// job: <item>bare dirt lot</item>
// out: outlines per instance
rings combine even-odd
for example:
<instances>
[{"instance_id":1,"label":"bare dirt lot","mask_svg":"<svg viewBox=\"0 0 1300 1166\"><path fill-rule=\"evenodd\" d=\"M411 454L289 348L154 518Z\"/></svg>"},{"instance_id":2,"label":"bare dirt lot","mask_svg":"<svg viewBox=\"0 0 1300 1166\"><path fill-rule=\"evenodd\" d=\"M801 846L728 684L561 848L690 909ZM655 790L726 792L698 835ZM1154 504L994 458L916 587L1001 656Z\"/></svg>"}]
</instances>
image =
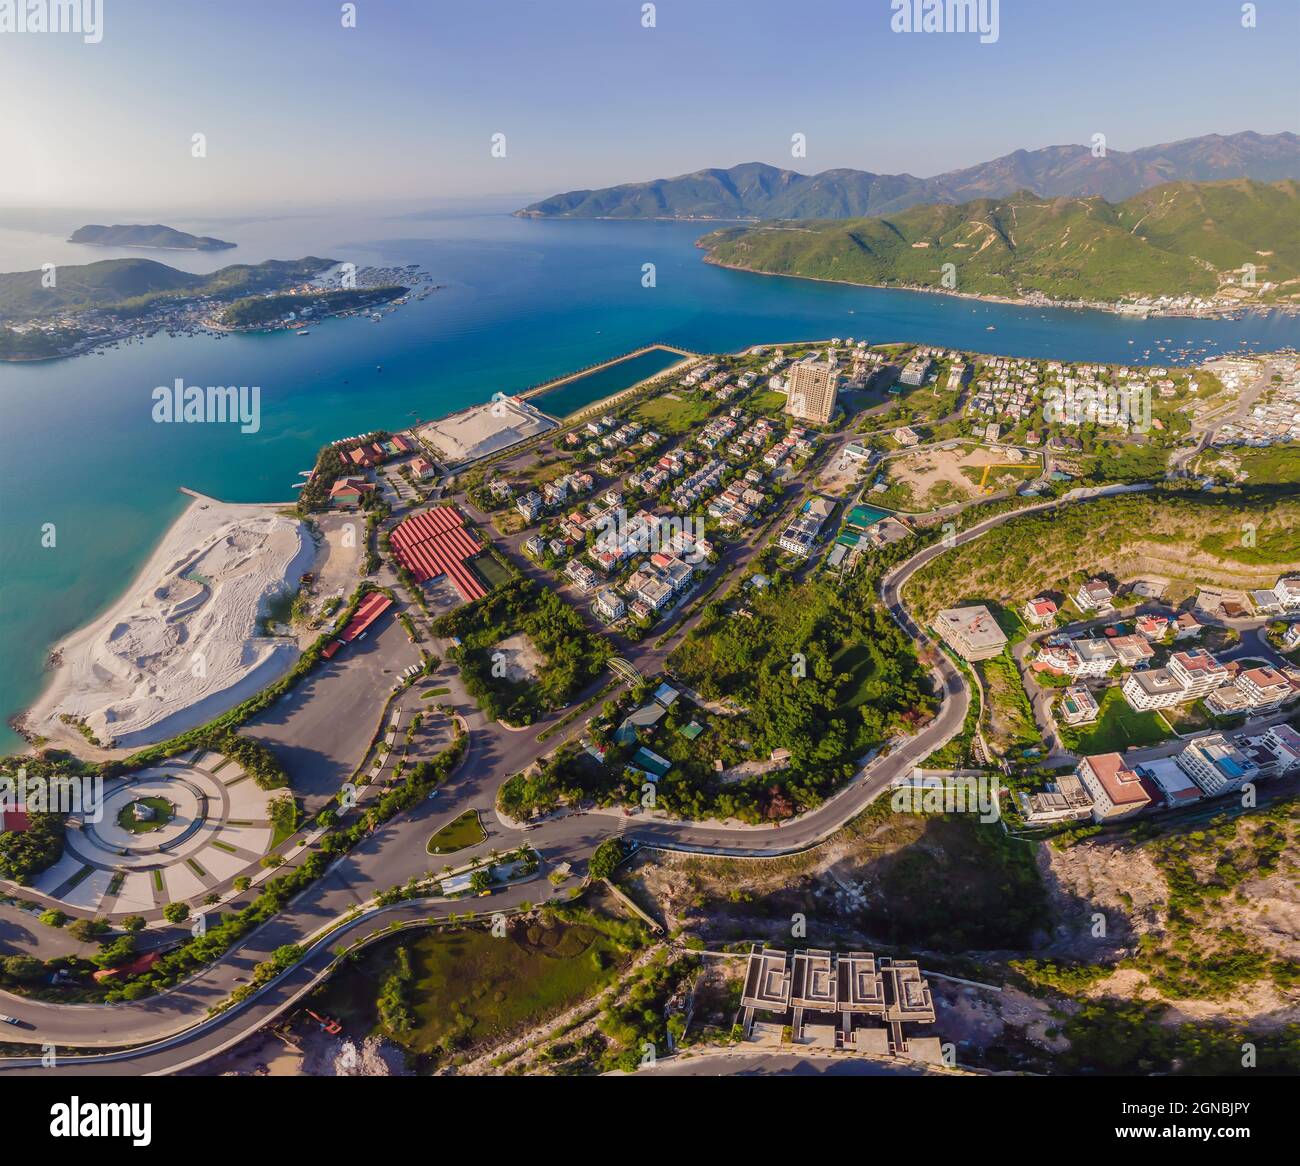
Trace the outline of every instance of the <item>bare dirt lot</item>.
<instances>
[{"instance_id":1,"label":"bare dirt lot","mask_svg":"<svg viewBox=\"0 0 1300 1166\"><path fill-rule=\"evenodd\" d=\"M1019 484L1041 472L1041 456L1025 454L1018 463L1015 454L982 446L964 444L949 448L921 450L895 457L885 463L890 492L910 501L910 508L919 512L975 498L981 493L979 483L983 479L985 491L991 492ZM985 477L984 467L990 467Z\"/></svg>"},{"instance_id":2,"label":"bare dirt lot","mask_svg":"<svg viewBox=\"0 0 1300 1166\"><path fill-rule=\"evenodd\" d=\"M526 634L518 633L499 642L492 650L494 665L503 669L505 678L513 682L528 682L536 679L545 661Z\"/></svg>"}]
</instances>

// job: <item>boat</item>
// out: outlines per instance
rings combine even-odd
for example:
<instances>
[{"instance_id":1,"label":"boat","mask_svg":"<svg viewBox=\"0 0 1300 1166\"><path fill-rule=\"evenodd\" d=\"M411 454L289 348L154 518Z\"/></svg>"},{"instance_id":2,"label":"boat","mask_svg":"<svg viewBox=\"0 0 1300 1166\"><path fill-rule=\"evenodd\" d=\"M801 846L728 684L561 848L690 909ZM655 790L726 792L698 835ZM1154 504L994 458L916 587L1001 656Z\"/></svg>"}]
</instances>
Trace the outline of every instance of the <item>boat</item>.
<instances>
[{"instance_id":1,"label":"boat","mask_svg":"<svg viewBox=\"0 0 1300 1166\"><path fill-rule=\"evenodd\" d=\"M299 336L305 336L310 335L310 331L306 329L301 329L295 333Z\"/></svg>"}]
</instances>

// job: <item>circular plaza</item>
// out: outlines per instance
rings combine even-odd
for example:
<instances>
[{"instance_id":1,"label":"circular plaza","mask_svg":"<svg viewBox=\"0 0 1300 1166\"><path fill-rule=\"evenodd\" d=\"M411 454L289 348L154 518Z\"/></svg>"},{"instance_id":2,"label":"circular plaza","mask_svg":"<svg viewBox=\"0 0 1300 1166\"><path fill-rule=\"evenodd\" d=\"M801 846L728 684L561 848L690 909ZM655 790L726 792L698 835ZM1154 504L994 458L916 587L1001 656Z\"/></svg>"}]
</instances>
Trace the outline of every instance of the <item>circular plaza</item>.
<instances>
[{"instance_id":1,"label":"circular plaza","mask_svg":"<svg viewBox=\"0 0 1300 1166\"><path fill-rule=\"evenodd\" d=\"M95 810L70 819L62 858L39 877L34 888L75 908L92 911L102 917L157 913L169 902L195 903L228 892L235 877L255 875L275 836L268 804L273 795L259 787L233 760L215 752L201 752L105 782Z\"/></svg>"}]
</instances>

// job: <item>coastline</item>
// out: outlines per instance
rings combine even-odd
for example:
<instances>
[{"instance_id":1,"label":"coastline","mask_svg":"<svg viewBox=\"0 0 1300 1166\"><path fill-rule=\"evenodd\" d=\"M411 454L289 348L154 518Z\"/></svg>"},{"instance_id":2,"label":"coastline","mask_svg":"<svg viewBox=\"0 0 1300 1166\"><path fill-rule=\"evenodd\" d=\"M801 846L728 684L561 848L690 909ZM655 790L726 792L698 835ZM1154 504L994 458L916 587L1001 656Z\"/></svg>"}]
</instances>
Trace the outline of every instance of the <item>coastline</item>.
<instances>
[{"instance_id":1,"label":"coastline","mask_svg":"<svg viewBox=\"0 0 1300 1166\"><path fill-rule=\"evenodd\" d=\"M1118 302L1098 301L1063 301L1036 294L1032 297L1011 297L988 293L976 293L919 285L867 283L856 281L773 271L724 262L714 257L710 250L697 241L696 246L705 252L703 262L718 268L771 277L794 279L853 287L944 296L1015 307L1104 312L1109 314L1137 319L1174 318L1215 320L1236 318L1245 313L1266 316L1271 314L1300 315L1300 304L1237 304L1210 311L1192 311L1132 306Z\"/></svg>"},{"instance_id":2,"label":"coastline","mask_svg":"<svg viewBox=\"0 0 1300 1166\"><path fill-rule=\"evenodd\" d=\"M84 753L88 741L75 725L62 723L56 718L70 698L104 695L106 704L132 700L136 690L115 693L110 684L134 682L121 675L120 662L105 651L108 644L124 637L148 600L158 596L159 582L196 555L205 538L270 518L282 521L285 503L227 503L181 487L191 501L164 532L138 572L124 590L96 616L53 644L46 658L53 664L39 697L11 720L11 727L27 739L30 753L34 735L56 744L74 743ZM162 686L165 696L141 725L127 728L127 741L91 747L103 755L119 755L148 744L147 737L163 738L199 725L265 687L290 669L300 653L295 641L287 637L259 637L254 634L227 642L238 646L239 666L222 669L214 651L212 669L218 678L230 681L205 691L202 686L188 698L182 685ZM219 578L182 599L165 623L179 622L197 611L209 622L210 640L221 646L231 623L229 610L205 611L200 601L220 593L230 582ZM297 575L313 568L321 553L304 525L299 524L300 547L283 563L283 583L292 587ZM188 637L189 628L173 645L182 650L181 672L190 676L190 651L204 640ZM250 611L248 596L235 596L242 600L232 617L246 623ZM245 663L245 649L254 641L262 640L264 650ZM88 675L101 683L100 693L88 693L81 685ZM255 619L263 614L260 601Z\"/></svg>"}]
</instances>

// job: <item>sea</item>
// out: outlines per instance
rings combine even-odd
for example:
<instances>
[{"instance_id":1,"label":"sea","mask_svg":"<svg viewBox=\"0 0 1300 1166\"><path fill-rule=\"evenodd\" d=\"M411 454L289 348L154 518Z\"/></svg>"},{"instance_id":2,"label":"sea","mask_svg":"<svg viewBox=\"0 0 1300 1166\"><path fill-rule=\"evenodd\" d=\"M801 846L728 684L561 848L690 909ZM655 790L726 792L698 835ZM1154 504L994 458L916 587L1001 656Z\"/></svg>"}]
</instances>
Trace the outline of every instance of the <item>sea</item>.
<instances>
[{"instance_id":1,"label":"sea","mask_svg":"<svg viewBox=\"0 0 1300 1166\"><path fill-rule=\"evenodd\" d=\"M236 263L315 255L366 266L420 265L440 289L389 314L314 323L305 337L292 331L224 337L159 335L95 354L48 362L0 363L0 647L0 721L30 705L44 684L51 648L67 633L94 618L127 586L187 500L180 486L229 501L288 501L322 443L381 427L395 429L526 388L658 341L696 351L729 351L753 344L831 338L921 342L987 353L1131 363L1183 363L1214 355L1300 345L1300 318L1278 314L1249 315L1240 320L1136 319L1092 311L1026 308L933 295L755 275L707 265L695 243L710 223L519 220L508 213L520 200L391 208L285 209L235 217L157 218L179 228L235 241L237 249L203 253L92 248L64 242L77 225L110 219L57 210L0 216L0 269L5 272L139 254L194 272ZM251 433L232 423L158 423L153 418L153 390L181 379L188 385L258 387L260 427ZM0 754L24 745L5 723L0 729ZM593 376L584 389L604 394L621 386ZM569 410L585 403L570 392L554 399Z\"/></svg>"}]
</instances>

